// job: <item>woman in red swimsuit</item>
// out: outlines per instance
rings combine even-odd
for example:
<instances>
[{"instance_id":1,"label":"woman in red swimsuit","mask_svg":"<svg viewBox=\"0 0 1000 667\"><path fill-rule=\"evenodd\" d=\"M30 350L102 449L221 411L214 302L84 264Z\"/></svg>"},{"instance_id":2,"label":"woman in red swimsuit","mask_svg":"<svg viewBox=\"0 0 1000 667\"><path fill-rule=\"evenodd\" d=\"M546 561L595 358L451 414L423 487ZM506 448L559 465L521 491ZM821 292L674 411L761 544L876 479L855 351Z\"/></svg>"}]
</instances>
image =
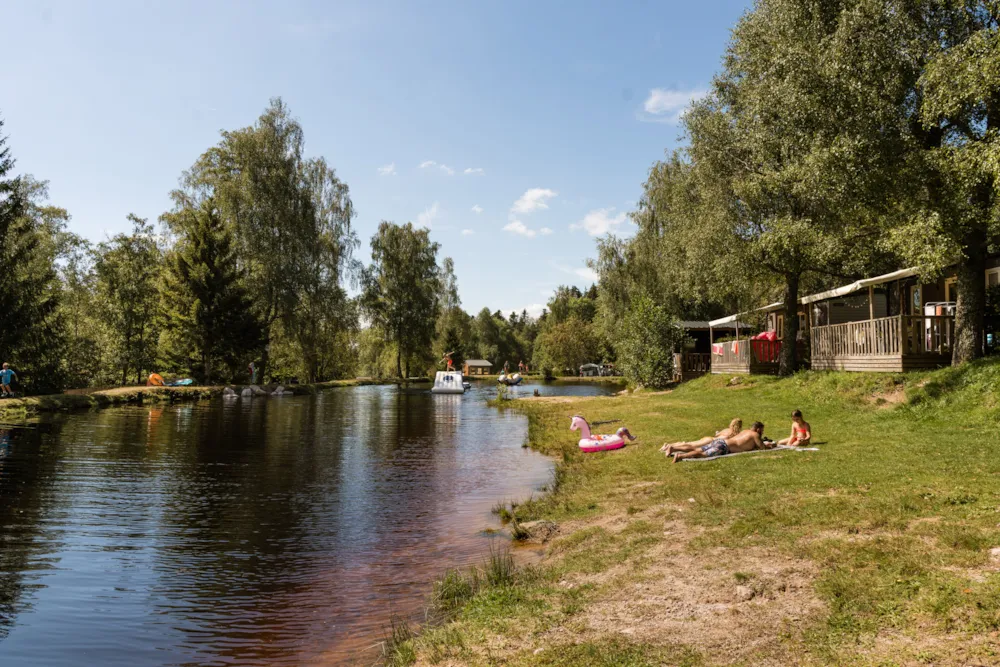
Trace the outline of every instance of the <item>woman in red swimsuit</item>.
<instances>
[{"instance_id":1,"label":"woman in red swimsuit","mask_svg":"<svg viewBox=\"0 0 1000 667\"><path fill-rule=\"evenodd\" d=\"M793 420L791 433L789 437L778 442L778 445L791 446L804 446L810 444L812 435L810 423L804 421L801 410L795 409L791 415Z\"/></svg>"}]
</instances>

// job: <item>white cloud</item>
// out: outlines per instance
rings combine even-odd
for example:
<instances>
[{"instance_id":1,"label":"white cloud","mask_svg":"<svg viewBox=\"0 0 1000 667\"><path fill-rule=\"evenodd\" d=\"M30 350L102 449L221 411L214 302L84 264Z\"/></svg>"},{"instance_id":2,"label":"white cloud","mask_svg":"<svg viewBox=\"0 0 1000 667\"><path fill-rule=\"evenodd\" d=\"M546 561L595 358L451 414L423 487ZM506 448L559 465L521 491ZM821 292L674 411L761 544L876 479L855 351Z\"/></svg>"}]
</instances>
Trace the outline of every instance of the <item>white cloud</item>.
<instances>
[{"instance_id":1,"label":"white cloud","mask_svg":"<svg viewBox=\"0 0 1000 667\"><path fill-rule=\"evenodd\" d=\"M470 236L475 234L475 232L471 229L465 229L461 230L461 235L464 236Z\"/></svg>"},{"instance_id":2,"label":"white cloud","mask_svg":"<svg viewBox=\"0 0 1000 667\"><path fill-rule=\"evenodd\" d=\"M484 168L466 168L464 171L465 174L476 174L480 175L484 174Z\"/></svg>"},{"instance_id":3,"label":"white cloud","mask_svg":"<svg viewBox=\"0 0 1000 667\"><path fill-rule=\"evenodd\" d=\"M417 220L418 226L425 227L429 229L432 227L433 220L437 218L439 213L439 204L435 201L432 205L417 216Z\"/></svg>"},{"instance_id":4,"label":"white cloud","mask_svg":"<svg viewBox=\"0 0 1000 667\"><path fill-rule=\"evenodd\" d=\"M681 118L691 104L707 95L707 91L699 89L689 90L671 90L655 88L650 91L649 96L643 104L644 115L640 115L640 119L658 122L675 123L679 122Z\"/></svg>"},{"instance_id":5,"label":"white cloud","mask_svg":"<svg viewBox=\"0 0 1000 667\"><path fill-rule=\"evenodd\" d=\"M570 229L585 229L590 236L600 236L608 233L616 229L627 220L627 214L623 212L617 214L611 217L615 210L614 206L609 208L592 210L586 214L584 218L578 223L571 224Z\"/></svg>"},{"instance_id":6,"label":"white cloud","mask_svg":"<svg viewBox=\"0 0 1000 667\"><path fill-rule=\"evenodd\" d=\"M549 235L553 234L553 230L547 227L542 227L538 232L542 235Z\"/></svg>"},{"instance_id":7,"label":"white cloud","mask_svg":"<svg viewBox=\"0 0 1000 667\"><path fill-rule=\"evenodd\" d=\"M548 208L547 200L556 197L557 193L551 189L533 188L526 191L513 205L511 209L512 213L527 213Z\"/></svg>"},{"instance_id":8,"label":"white cloud","mask_svg":"<svg viewBox=\"0 0 1000 667\"><path fill-rule=\"evenodd\" d=\"M546 308L545 304L536 303L531 304L515 308L501 308L499 309L501 313L508 315L512 312L516 312L519 316L524 311L526 311L530 317L537 319ZM547 292L544 296L550 296L552 292Z\"/></svg>"},{"instance_id":9,"label":"white cloud","mask_svg":"<svg viewBox=\"0 0 1000 667\"><path fill-rule=\"evenodd\" d=\"M577 276L577 277L590 282L597 282L599 279L599 274L594 270L589 267L576 268L557 262L552 264L553 267L564 273Z\"/></svg>"},{"instance_id":10,"label":"white cloud","mask_svg":"<svg viewBox=\"0 0 1000 667\"><path fill-rule=\"evenodd\" d=\"M536 237L537 232L529 228L522 222L518 220L514 220L503 227L503 230L530 238Z\"/></svg>"},{"instance_id":11,"label":"white cloud","mask_svg":"<svg viewBox=\"0 0 1000 667\"><path fill-rule=\"evenodd\" d=\"M527 311L528 315L533 318L538 318L547 307L543 304L530 304L530 305L523 307L521 311Z\"/></svg>"},{"instance_id":12,"label":"white cloud","mask_svg":"<svg viewBox=\"0 0 1000 667\"><path fill-rule=\"evenodd\" d=\"M484 209L477 204L470 209L470 210L478 215L482 213Z\"/></svg>"},{"instance_id":13,"label":"white cloud","mask_svg":"<svg viewBox=\"0 0 1000 667\"><path fill-rule=\"evenodd\" d=\"M396 171L395 162L379 167L377 171L380 176L391 176L396 175Z\"/></svg>"},{"instance_id":14,"label":"white cloud","mask_svg":"<svg viewBox=\"0 0 1000 667\"><path fill-rule=\"evenodd\" d=\"M433 160L427 160L420 163L419 166L420 169L424 169L434 167L436 167L443 171L449 175L454 175L455 171L453 168L445 164L440 164Z\"/></svg>"}]
</instances>

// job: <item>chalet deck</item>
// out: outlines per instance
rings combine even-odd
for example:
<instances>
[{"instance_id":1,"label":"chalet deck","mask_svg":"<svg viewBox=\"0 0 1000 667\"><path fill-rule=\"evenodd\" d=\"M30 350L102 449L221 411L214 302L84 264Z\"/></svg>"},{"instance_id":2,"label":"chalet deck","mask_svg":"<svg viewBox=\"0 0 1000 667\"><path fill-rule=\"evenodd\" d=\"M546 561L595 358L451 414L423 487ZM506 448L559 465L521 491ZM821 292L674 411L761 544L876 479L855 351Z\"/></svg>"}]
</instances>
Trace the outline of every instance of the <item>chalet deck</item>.
<instances>
[{"instance_id":1,"label":"chalet deck","mask_svg":"<svg viewBox=\"0 0 1000 667\"><path fill-rule=\"evenodd\" d=\"M711 354L703 352L693 352L685 351L674 354L674 377L675 381L682 382L697 378L710 372L711 368Z\"/></svg>"},{"instance_id":2,"label":"chalet deck","mask_svg":"<svg viewBox=\"0 0 1000 667\"><path fill-rule=\"evenodd\" d=\"M711 356L711 374L766 374L777 375L779 368L779 361L782 341L752 340L748 338L742 338L735 340L714 344Z\"/></svg>"},{"instance_id":3,"label":"chalet deck","mask_svg":"<svg viewBox=\"0 0 1000 667\"><path fill-rule=\"evenodd\" d=\"M811 332L812 356L812 368L818 370L899 372L950 365L954 333L954 316L926 316L900 315L855 322L813 327Z\"/></svg>"},{"instance_id":4,"label":"chalet deck","mask_svg":"<svg viewBox=\"0 0 1000 667\"><path fill-rule=\"evenodd\" d=\"M680 350L675 350L674 357L674 381L681 382L697 378L710 372L712 363L711 346L713 334L713 329L709 321L692 321L678 321L677 326L684 330L687 340ZM716 331L729 335L738 332L738 323L734 322L716 327Z\"/></svg>"}]
</instances>

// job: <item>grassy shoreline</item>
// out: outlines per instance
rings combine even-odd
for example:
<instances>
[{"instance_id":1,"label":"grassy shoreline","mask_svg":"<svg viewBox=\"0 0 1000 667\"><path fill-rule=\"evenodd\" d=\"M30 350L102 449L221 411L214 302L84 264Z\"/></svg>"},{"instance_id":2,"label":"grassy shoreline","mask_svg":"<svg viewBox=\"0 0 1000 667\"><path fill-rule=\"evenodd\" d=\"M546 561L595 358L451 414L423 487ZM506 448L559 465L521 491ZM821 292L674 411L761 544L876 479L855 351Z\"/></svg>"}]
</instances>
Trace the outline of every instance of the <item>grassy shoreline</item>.
<instances>
[{"instance_id":1,"label":"grassy shoreline","mask_svg":"<svg viewBox=\"0 0 1000 667\"><path fill-rule=\"evenodd\" d=\"M62 412L103 408L119 405L204 400L221 395L226 386L231 386L239 392L244 385L218 385L214 386L161 387L128 386L95 391L87 393L42 395L0 400L0 419L24 419L45 412ZM370 378L355 378L311 384L286 385L285 390L297 395L311 394L326 388L407 383L400 380L378 380Z\"/></svg>"},{"instance_id":2,"label":"grassy shoreline","mask_svg":"<svg viewBox=\"0 0 1000 667\"><path fill-rule=\"evenodd\" d=\"M1000 462L991 453L993 435L1000 420L1000 361L989 360L954 369L903 375L806 373L787 379L706 377L669 392L593 398L556 397L516 401L513 408L528 413L530 446L561 461L550 492L513 508L519 523L543 519L560 526L539 564L524 567L501 585L454 586L438 586L433 605L450 609L449 620L403 642L394 664L631 665L998 664L1000 654ZM793 408L801 408L814 428L819 452L768 452L704 463L671 464L657 451L664 441L707 435L735 416L765 422L769 436L785 437ZM623 418L642 443L617 452L584 456L577 452L568 417L578 411L593 421Z\"/></svg>"}]
</instances>

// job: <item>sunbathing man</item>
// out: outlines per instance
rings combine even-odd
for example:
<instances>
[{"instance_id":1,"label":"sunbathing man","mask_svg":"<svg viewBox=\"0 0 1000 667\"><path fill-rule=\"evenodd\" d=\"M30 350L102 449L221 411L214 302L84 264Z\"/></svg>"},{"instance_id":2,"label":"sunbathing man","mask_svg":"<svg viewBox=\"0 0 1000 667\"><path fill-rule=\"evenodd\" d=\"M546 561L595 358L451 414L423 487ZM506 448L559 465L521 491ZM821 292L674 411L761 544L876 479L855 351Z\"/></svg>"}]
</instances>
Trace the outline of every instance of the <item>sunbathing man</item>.
<instances>
[{"instance_id":1,"label":"sunbathing man","mask_svg":"<svg viewBox=\"0 0 1000 667\"><path fill-rule=\"evenodd\" d=\"M757 449L769 449L775 446L772 441L763 441L763 435L764 425L760 422L754 422L751 428L743 431L735 436L726 439L718 438L711 443L693 451L685 452L678 452L673 455L674 463L686 458L705 458L749 451Z\"/></svg>"},{"instance_id":2,"label":"sunbathing man","mask_svg":"<svg viewBox=\"0 0 1000 667\"><path fill-rule=\"evenodd\" d=\"M793 420L791 433L789 437L778 442L778 445L791 446L806 446L810 444L811 440L811 427L809 423L804 421L801 410L795 409L791 415Z\"/></svg>"},{"instance_id":3,"label":"sunbathing man","mask_svg":"<svg viewBox=\"0 0 1000 667\"><path fill-rule=\"evenodd\" d=\"M728 427L715 433L715 435L702 438L696 441L682 441L674 443L666 444L660 449L668 456L672 456L675 452L685 452L692 451L710 443L717 438L721 438L725 439L739 434L742 429L743 421L739 418L734 418L730 423Z\"/></svg>"}]
</instances>

